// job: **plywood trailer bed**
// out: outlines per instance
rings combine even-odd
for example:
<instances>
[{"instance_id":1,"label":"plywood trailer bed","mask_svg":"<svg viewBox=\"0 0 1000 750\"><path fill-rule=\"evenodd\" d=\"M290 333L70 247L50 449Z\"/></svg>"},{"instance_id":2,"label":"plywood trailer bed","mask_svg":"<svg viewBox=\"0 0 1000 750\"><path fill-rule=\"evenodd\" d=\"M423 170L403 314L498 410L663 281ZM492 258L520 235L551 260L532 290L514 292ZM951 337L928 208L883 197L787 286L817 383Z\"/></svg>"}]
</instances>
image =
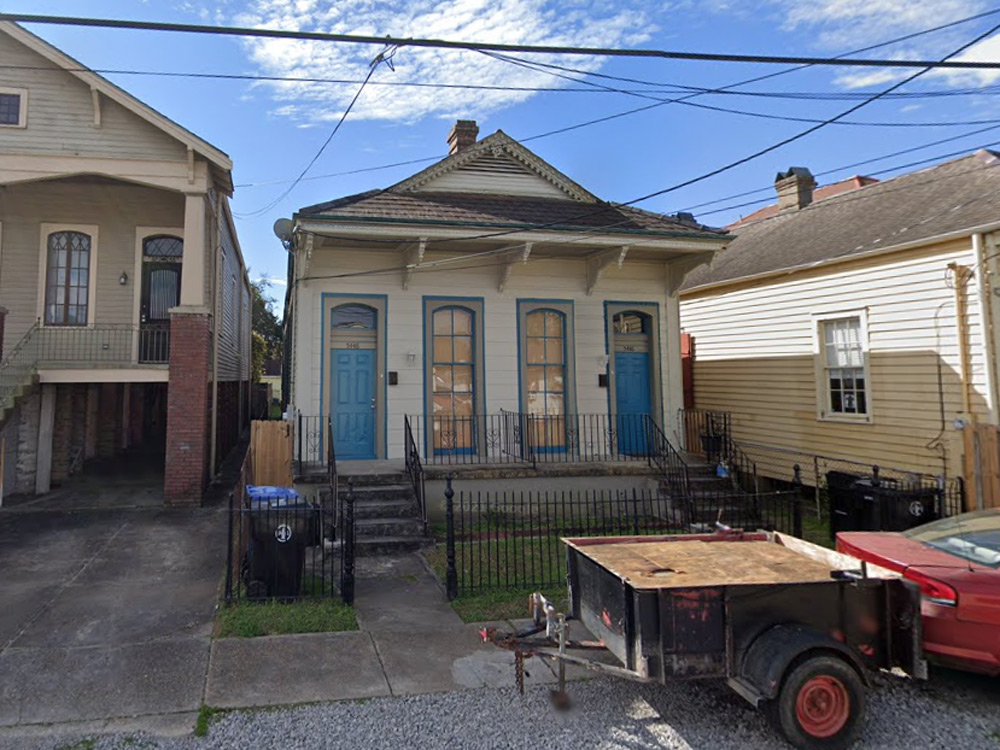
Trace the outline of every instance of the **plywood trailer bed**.
<instances>
[{"instance_id":1,"label":"plywood trailer bed","mask_svg":"<svg viewBox=\"0 0 1000 750\"><path fill-rule=\"evenodd\" d=\"M850 746L859 732L864 713L866 676L872 670L897 668L922 679L927 674L920 647L920 590L896 574L781 533L725 531L713 534L654 537L565 538L570 612L559 613L538 593L531 598L535 627L523 633L484 632L484 636L516 652L518 665L527 654L556 659L561 667L558 700L565 700L563 679L565 663L579 664L604 673L649 682L664 682L669 679L722 678L739 694L766 712L790 743L802 748L837 748ZM597 640L582 642L569 638L573 620L580 621Z\"/></svg>"}]
</instances>

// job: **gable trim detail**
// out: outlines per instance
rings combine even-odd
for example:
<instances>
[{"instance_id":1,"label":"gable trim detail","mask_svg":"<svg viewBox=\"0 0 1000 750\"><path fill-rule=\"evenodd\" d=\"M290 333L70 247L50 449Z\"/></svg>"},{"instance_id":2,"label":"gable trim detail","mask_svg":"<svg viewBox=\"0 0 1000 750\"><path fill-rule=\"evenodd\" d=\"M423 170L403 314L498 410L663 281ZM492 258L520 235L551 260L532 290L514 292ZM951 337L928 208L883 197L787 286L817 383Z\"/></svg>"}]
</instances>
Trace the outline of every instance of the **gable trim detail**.
<instances>
[{"instance_id":1,"label":"gable trim detail","mask_svg":"<svg viewBox=\"0 0 1000 750\"><path fill-rule=\"evenodd\" d=\"M589 203L598 203L597 197L515 141L502 131L498 131L467 149L448 157L404 180L392 186L389 190L403 192L418 190L433 180L470 164L485 155L500 156L507 156L524 167L533 174L548 182L574 200Z\"/></svg>"}]
</instances>

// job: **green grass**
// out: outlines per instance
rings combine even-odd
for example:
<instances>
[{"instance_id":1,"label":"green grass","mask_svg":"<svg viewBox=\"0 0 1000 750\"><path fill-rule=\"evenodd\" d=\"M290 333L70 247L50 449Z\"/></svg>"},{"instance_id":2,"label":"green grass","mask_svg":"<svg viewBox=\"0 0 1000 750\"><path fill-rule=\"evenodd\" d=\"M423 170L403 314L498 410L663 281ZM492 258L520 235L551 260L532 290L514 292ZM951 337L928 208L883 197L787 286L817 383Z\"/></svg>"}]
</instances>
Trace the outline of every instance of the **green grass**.
<instances>
[{"instance_id":1,"label":"green grass","mask_svg":"<svg viewBox=\"0 0 1000 750\"><path fill-rule=\"evenodd\" d=\"M463 621L467 623L525 618L529 616L528 596L535 591L529 589L499 590L461 596L452 603L453 608ZM568 606L568 591L564 586L543 588L540 592L560 611L565 612Z\"/></svg>"},{"instance_id":2,"label":"green grass","mask_svg":"<svg viewBox=\"0 0 1000 750\"><path fill-rule=\"evenodd\" d=\"M831 540L830 531L829 516L827 515L818 517L809 511L803 512L803 538L807 541L832 549L835 543Z\"/></svg>"},{"instance_id":3,"label":"green grass","mask_svg":"<svg viewBox=\"0 0 1000 750\"><path fill-rule=\"evenodd\" d=\"M218 637L254 637L270 635L350 631L358 629L354 609L334 599L316 599L288 603L276 602L240 602L224 606L219 610L216 620L216 633Z\"/></svg>"},{"instance_id":4,"label":"green grass","mask_svg":"<svg viewBox=\"0 0 1000 750\"><path fill-rule=\"evenodd\" d=\"M194 731L194 736L201 738L207 736L210 724L213 717L221 712L221 709L214 708L203 704L200 709L198 714Z\"/></svg>"}]
</instances>

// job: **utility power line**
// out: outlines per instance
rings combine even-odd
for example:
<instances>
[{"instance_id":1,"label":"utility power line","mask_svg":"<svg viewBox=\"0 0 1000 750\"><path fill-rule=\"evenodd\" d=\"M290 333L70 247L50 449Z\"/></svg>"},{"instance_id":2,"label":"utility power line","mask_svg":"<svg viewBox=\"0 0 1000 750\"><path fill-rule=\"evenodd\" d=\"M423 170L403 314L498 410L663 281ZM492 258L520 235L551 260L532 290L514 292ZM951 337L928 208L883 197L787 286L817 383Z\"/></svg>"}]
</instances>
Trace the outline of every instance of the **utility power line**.
<instances>
[{"instance_id":1,"label":"utility power line","mask_svg":"<svg viewBox=\"0 0 1000 750\"><path fill-rule=\"evenodd\" d=\"M211 25L30 14L0 13L0 20L30 24L40 24L247 37L360 44L370 44L458 50L607 57L648 58L711 62L856 67L989 70L1000 69L1000 62L943 60L889 60L883 59L718 53L676 51L672 50L513 44L408 37L379 36Z\"/></svg>"}]
</instances>

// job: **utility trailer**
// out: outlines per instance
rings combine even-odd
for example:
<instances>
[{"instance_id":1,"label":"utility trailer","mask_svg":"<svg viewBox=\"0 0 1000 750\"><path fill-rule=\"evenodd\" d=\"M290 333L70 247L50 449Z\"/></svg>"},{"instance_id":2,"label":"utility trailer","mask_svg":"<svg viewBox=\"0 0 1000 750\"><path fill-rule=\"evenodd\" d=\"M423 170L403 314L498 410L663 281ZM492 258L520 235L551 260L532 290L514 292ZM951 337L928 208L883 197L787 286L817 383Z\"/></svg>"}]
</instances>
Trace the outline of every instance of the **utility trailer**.
<instances>
[{"instance_id":1,"label":"utility trailer","mask_svg":"<svg viewBox=\"0 0 1000 750\"><path fill-rule=\"evenodd\" d=\"M557 703L565 703L565 664L576 664L606 674L647 682L665 682L672 679L720 678L752 705L764 710L776 728L797 748L845 748L855 740L863 722L868 674L874 670L897 668L916 678L926 679L926 664L921 655L920 589L895 573L777 532L742 532L726 530L711 534L652 537L566 538L570 613L560 613L538 593L530 597L534 627L524 632L507 634L484 629L483 638L515 652L518 684L523 689L523 658L532 654L558 661L560 689L552 694ZM576 642L569 637L571 620L578 620L597 640Z\"/></svg>"}]
</instances>

